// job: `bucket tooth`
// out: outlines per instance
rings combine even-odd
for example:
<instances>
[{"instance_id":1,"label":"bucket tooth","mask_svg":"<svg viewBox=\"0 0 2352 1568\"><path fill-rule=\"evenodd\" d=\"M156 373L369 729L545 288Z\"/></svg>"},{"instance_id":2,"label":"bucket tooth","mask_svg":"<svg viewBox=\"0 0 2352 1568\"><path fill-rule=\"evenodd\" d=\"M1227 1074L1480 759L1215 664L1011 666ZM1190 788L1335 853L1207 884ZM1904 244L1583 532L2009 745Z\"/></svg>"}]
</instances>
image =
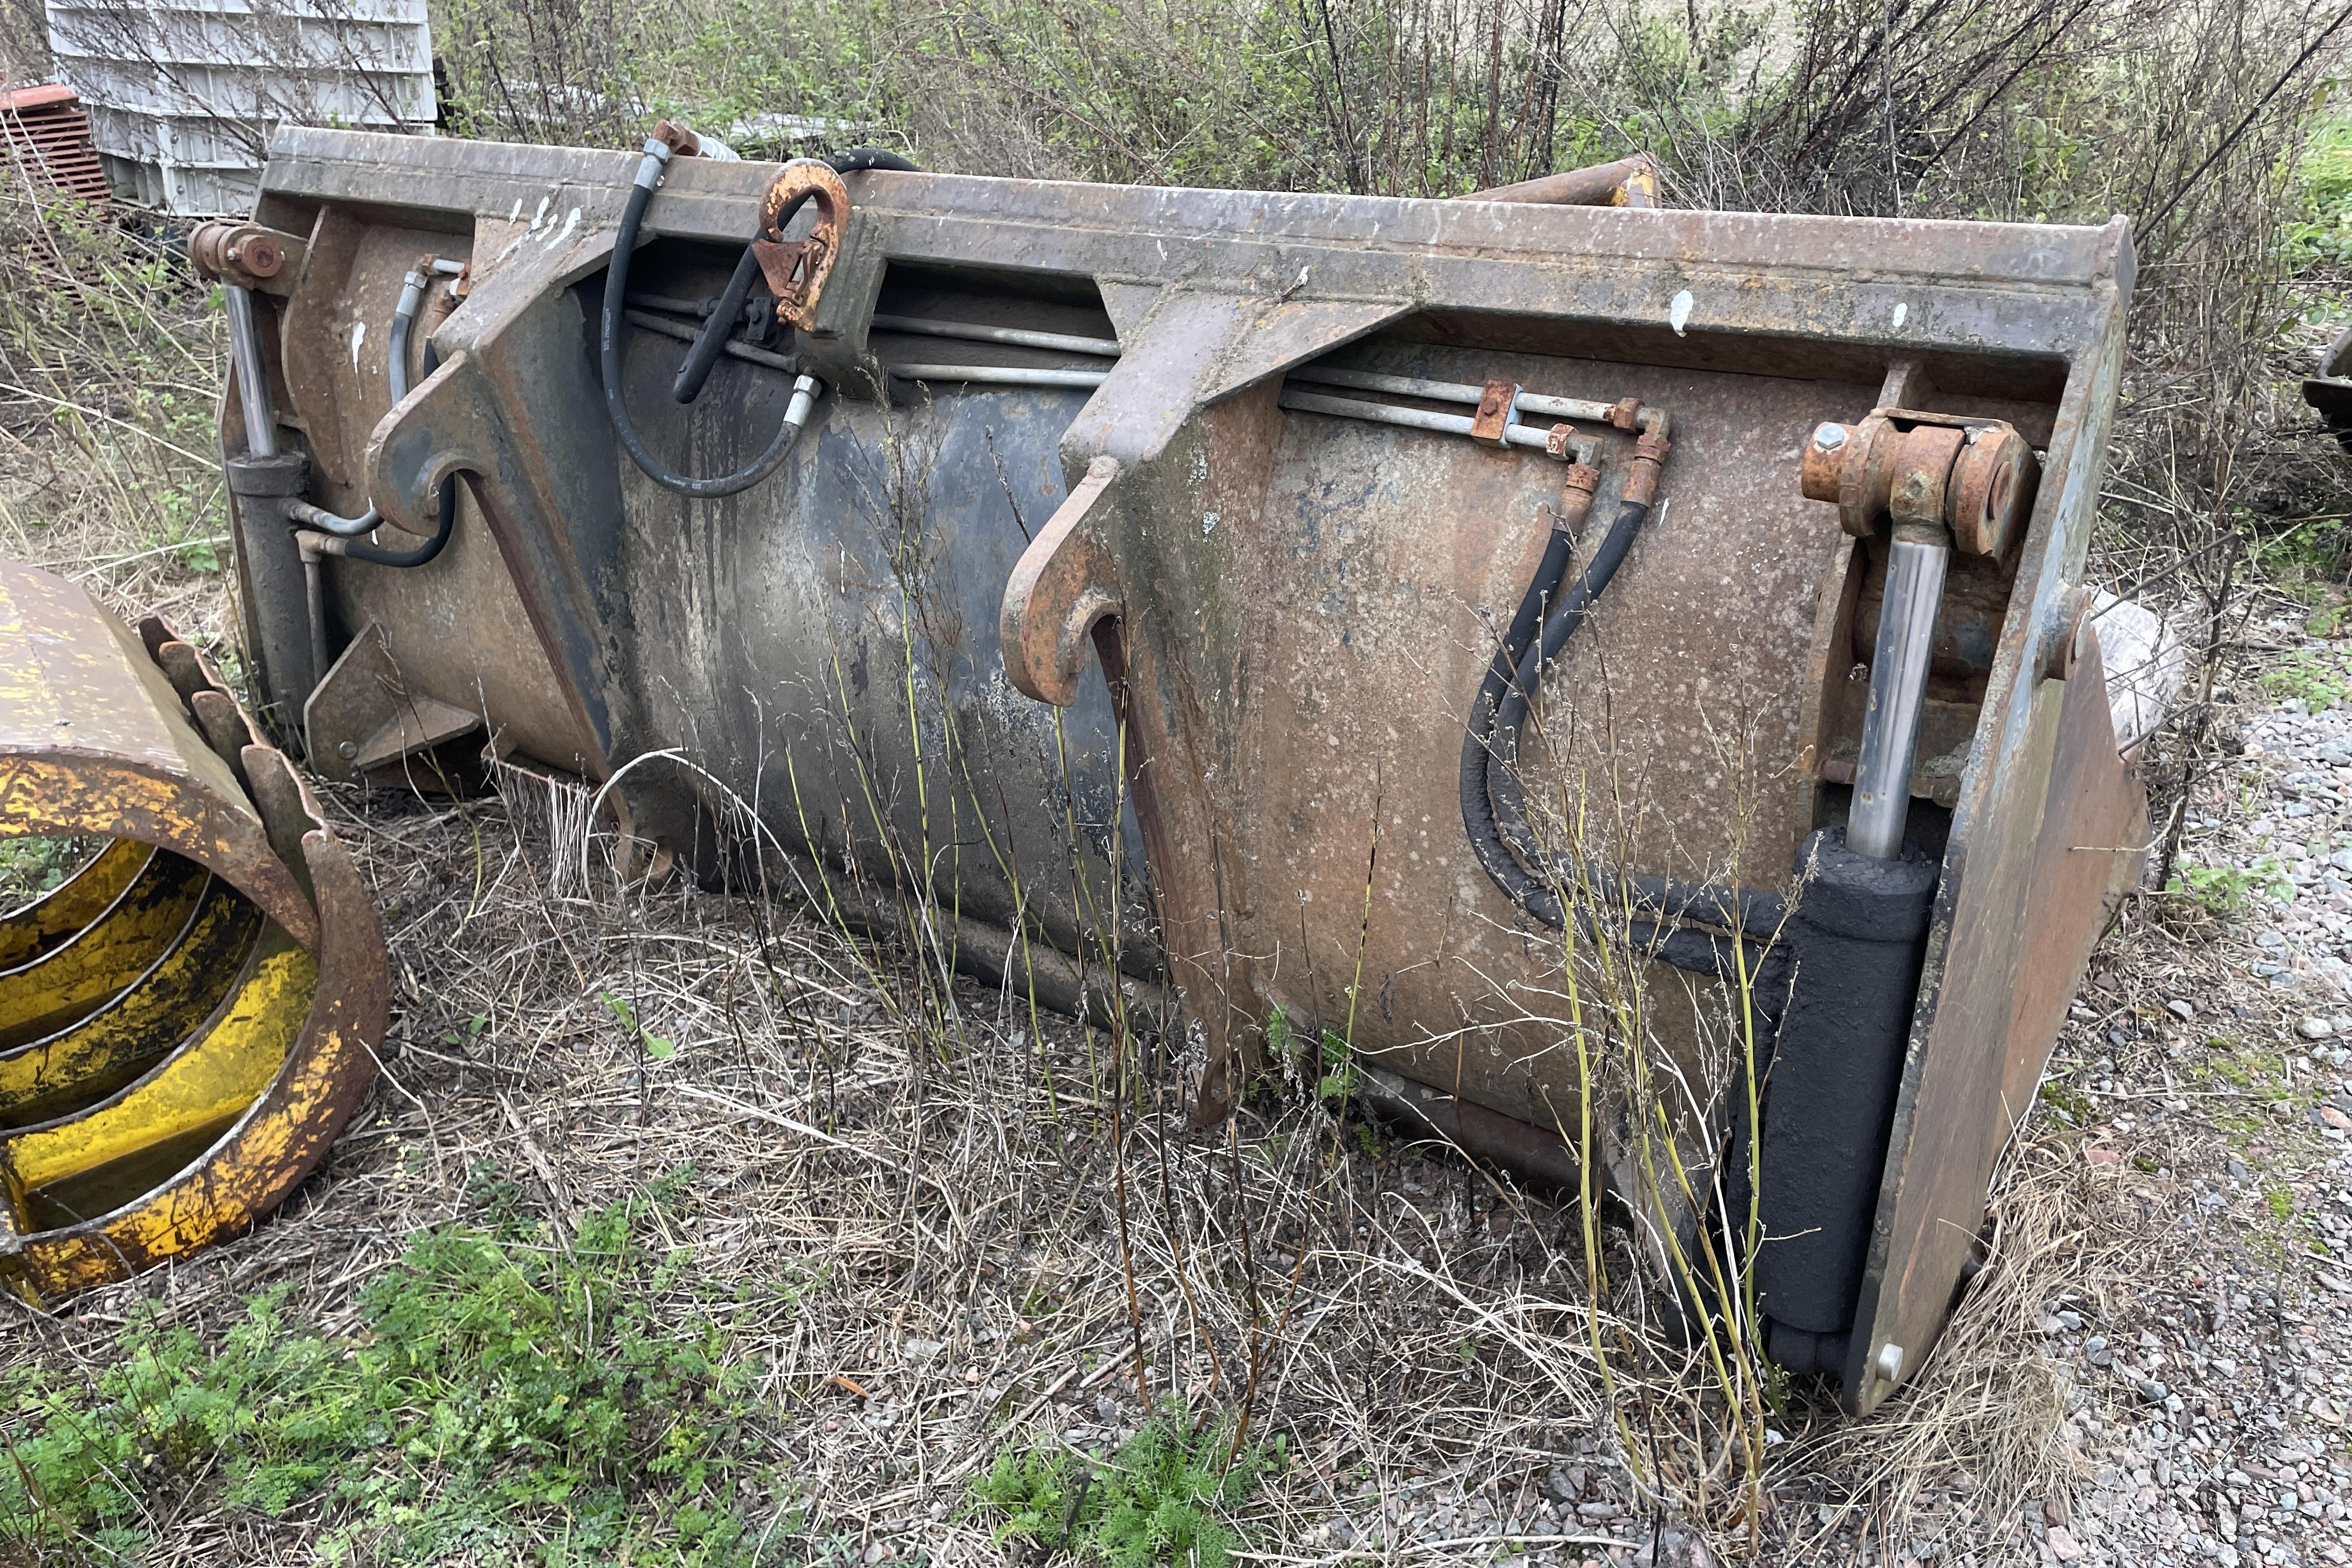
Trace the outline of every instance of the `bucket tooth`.
<instances>
[{"instance_id":1,"label":"bucket tooth","mask_svg":"<svg viewBox=\"0 0 2352 1568\"><path fill-rule=\"evenodd\" d=\"M48 1301L248 1229L315 1167L371 1084L389 996L383 940L367 893L310 792L200 654L151 620L135 635L71 584L29 568L0 563L0 835L102 837L114 841L58 889L0 924L0 1279L28 1300Z\"/></svg>"},{"instance_id":2,"label":"bucket tooth","mask_svg":"<svg viewBox=\"0 0 2352 1568\"><path fill-rule=\"evenodd\" d=\"M33 961L0 973L0 1050L8 1050L49 1035L91 1014L134 984L166 954L193 917L210 876L203 868L173 854L154 855L142 873L97 919L73 937Z\"/></svg>"},{"instance_id":3,"label":"bucket tooth","mask_svg":"<svg viewBox=\"0 0 2352 1568\"><path fill-rule=\"evenodd\" d=\"M148 971L103 1006L64 1029L0 1054L0 1128L26 1125L56 1118L104 1098L194 1037L233 991L264 923L258 910L220 879L214 878L177 941Z\"/></svg>"},{"instance_id":4,"label":"bucket tooth","mask_svg":"<svg viewBox=\"0 0 2352 1568\"><path fill-rule=\"evenodd\" d=\"M132 838L172 852L226 878L308 949L319 941L317 915L294 870L275 851L266 820L233 771L200 732L187 707L136 636L71 582L22 564L0 563L0 836L80 836ZM0 1026L16 1016L0 1007Z\"/></svg>"},{"instance_id":5,"label":"bucket tooth","mask_svg":"<svg viewBox=\"0 0 2352 1568\"><path fill-rule=\"evenodd\" d=\"M150 846L131 840L117 840L82 864L67 880L37 900L0 919L0 972L29 963L77 935L106 910L147 865L154 852Z\"/></svg>"}]
</instances>

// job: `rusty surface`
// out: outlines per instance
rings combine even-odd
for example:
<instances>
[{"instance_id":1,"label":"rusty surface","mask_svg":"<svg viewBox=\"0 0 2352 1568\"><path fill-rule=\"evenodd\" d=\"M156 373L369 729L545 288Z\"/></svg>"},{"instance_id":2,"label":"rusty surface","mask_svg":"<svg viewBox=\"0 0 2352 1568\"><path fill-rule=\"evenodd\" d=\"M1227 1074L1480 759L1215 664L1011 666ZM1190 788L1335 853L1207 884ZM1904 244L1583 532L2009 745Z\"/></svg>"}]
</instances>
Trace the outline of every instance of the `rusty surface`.
<instances>
[{"instance_id":1,"label":"rusty surface","mask_svg":"<svg viewBox=\"0 0 2352 1568\"><path fill-rule=\"evenodd\" d=\"M481 715L411 689L379 623L370 621L356 634L306 703L304 721L315 771L330 776L405 784L437 793L459 793L461 784L478 783L480 768L455 752L445 757L427 754L483 730Z\"/></svg>"},{"instance_id":2,"label":"rusty surface","mask_svg":"<svg viewBox=\"0 0 2352 1568\"><path fill-rule=\"evenodd\" d=\"M1490 382L1486 384L1473 418L1471 438L1485 445L1500 447L1507 444L1506 426L1515 421L1519 387L1507 382Z\"/></svg>"},{"instance_id":3,"label":"rusty surface","mask_svg":"<svg viewBox=\"0 0 2352 1568\"><path fill-rule=\"evenodd\" d=\"M229 767L197 731L178 694L131 632L73 584L36 569L0 563L0 833L129 838L171 850L221 875L310 949L319 939L317 918L294 877L273 851L267 826Z\"/></svg>"},{"instance_id":4,"label":"rusty surface","mask_svg":"<svg viewBox=\"0 0 2352 1568\"><path fill-rule=\"evenodd\" d=\"M189 236L188 253L192 262L205 277L256 289L283 294L290 284L289 271L299 273L308 247L301 237L247 222L216 220L201 225Z\"/></svg>"},{"instance_id":5,"label":"rusty surface","mask_svg":"<svg viewBox=\"0 0 2352 1568\"><path fill-rule=\"evenodd\" d=\"M1675 436L1651 520L1595 620L1546 684L1547 778L1609 773L1637 804L1607 849L1635 869L1779 887L1796 845L1843 797L1819 782L1855 713L1851 676L1870 552L1800 497L1810 431L1863 408L1947 410L1938 430L2005 422L2051 455L2015 534L1968 588L1928 712L1938 798L1956 808L1921 1027L1934 1024L1948 963L2015 933L2021 891L1990 845L2039 808L2023 643L2081 562L2131 267L2126 231L1171 190L860 173L800 343L830 391L773 485L713 506L657 494L612 449L590 358L595 288L632 155L285 131L265 177L264 221L320 235L287 319L299 408L347 503L370 494L402 529L418 530L443 476L464 473L468 503L448 556L471 549L481 575L377 584L354 565L330 574L342 633L378 622L408 688L488 719L526 755L593 774L674 748L742 797L772 802L780 748L841 731L845 710L875 755L831 754L816 794L829 804L878 777L898 831L915 832L905 784L906 678L950 720L921 735L1006 788L973 822L1062 820L1045 728L1014 693L1091 705L1123 692L1135 836L1150 858L1168 973L1220 1062L1247 1058L1275 1003L1301 1023L1338 1017L1360 950L1360 1042L1385 1068L1540 1131L1573 1103L1548 947L1480 874L1463 841L1454 775L1466 704L1551 526L1559 480L1538 454L1278 408L1282 373L1313 361L1591 399L1625 413L1587 426L1610 495L1634 474L1633 411L1662 410ZM398 224L470 227L475 287L434 336L446 363L399 410L334 394L341 279L411 257ZM889 311L1112 335L1122 352L1092 395L942 389L887 408L866 325L886 295ZM677 163L649 207L639 286L685 297L714 292L770 201L773 164ZM726 362L718 395L654 418L678 346L641 332L628 349L629 394L656 447L713 470L749 457L780 409L776 378ZM629 773L625 809L707 868L722 797L658 763ZM458 655L475 616L507 667L525 629L546 685L469 683ZM1101 728L1073 768L1101 848L1122 841ZM768 805L778 836L897 873L903 862ZM957 871L961 907L1000 921L1019 903L973 855ZM1893 510L1894 474L1871 467L1849 501L1867 534ZM1977 1011L1951 1026L1980 1051L2039 1023ZM1909 1263L1906 1240L1881 1256L1909 1301L1947 1260ZM1708 1000L1662 973L1663 1005L1684 1032Z\"/></svg>"},{"instance_id":6,"label":"rusty surface","mask_svg":"<svg viewBox=\"0 0 2352 1568\"><path fill-rule=\"evenodd\" d=\"M824 285L839 250L849 209L848 193L840 174L820 160L798 159L785 164L771 185L762 202L760 235L752 246L763 276L776 300L775 312L778 322L804 329L813 328ZM815 207L814 220L797 239L784 237L791 218L803 205Z\"/></svg>"},{"instance_id":7,"label":"rusty surface","mask_svg":"<svg viewBox=\"0 0 2352 1568\"><path fill-rule=\"evenodd\" d=\"M2033 487L2038 481L2038 466L2027 443L2015 430L2003 426L1974 428L1952 474L1948 516L1957 548L1964 553L1996 558L2005 554L2018 530L2019 521L2031 506Z\"/></svg>"},{"instance_id":8,"label":"rusty surface","mask_svg":"<svg viewBox=\"0 0 2352 1568\"><path fill-rule=\"evenodd\" d=\"M1613 205L1637 208L1657 206L1659 182L1656 163L1646 154L1636 154L1624 159L1471 194L1462 200L1575 205Z\"/></svg>"}]
</instances>

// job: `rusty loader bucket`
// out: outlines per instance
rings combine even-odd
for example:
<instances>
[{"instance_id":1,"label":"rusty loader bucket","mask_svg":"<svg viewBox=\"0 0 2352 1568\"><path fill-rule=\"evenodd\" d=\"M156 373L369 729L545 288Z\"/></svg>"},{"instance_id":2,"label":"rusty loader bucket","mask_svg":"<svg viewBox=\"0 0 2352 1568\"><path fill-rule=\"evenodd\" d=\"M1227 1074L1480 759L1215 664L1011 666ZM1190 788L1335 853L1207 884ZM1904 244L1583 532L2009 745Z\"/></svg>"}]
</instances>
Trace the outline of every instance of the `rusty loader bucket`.
<instances>
[{"instance_id":1,"label":"rusty loader bucket","mask_svg":"<svg viewBox=\"0 0 2352 1568\"><path fill-rule=\"evenodd\" d=\"M72 584L31 568L0 564L0 837L61 839L94 848L57 888L0 919L0 1279L33 1300L51 1300L248 1229L316 1165L372 1082L387 1006L386 956L372 904L352 864L285 757L249 722L208 661L152 618L133 633Z\"/></svg>"},{"instance_id":2,"label":"rusty loader bucket","mask_svg":"<svg viewBox=\"0 0 2352 1568\"><path fill-rule=\"evenodd\" d=\"M667 126L636 153L281 131L252 221L200 235L197 262L230 286L238 379L223 412L249 637L269 716L330 775L459 789L488 753L572 771L599 784L627 832L718 878L754 842L815 876L904 888L951 911L961 955L1076 1008L1104 995L1107 972L1174 999L1205 1117L1224 1111L1270 1037L1340 1031L1380 1101L1473 1151L1569 1182L1590 1159L1671 1255L1707 1219L1638 1194L1623 1121L1583 1114L1614 1062L1654 1044L1689 1082L1674 1136L1761 1216L1747 1256L1770 1353L1868 1408L1920 1364L1971 1265L1995 1156L2024 1110L2107 909L2139 870L2144 801L2128 760L2148 707L2111 692L2108 628L2143 617L2080 586L2132 279L2128 231L1659 211L1643 165L1449 203L932 177L869 153L776 165L705 159ZM1604 972L1635 977L1640 1005L1590 1004Z\"/></svg>"}]
</instances>

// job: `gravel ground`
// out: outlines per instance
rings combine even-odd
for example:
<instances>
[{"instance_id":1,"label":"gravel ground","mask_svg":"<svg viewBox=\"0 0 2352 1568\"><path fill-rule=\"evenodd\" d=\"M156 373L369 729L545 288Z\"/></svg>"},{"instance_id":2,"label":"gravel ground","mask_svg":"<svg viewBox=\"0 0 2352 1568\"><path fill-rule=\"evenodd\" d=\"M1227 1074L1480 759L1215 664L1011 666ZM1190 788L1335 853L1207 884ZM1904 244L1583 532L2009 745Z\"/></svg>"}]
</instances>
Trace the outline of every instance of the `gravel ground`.
<instances>
[{"instance_id":1,"label":"gravel ground","mask_svg":"<svg viewBox=\"0 0 2352 1568\"><path fill-rule=\"evenodd\" d=\"M2251 675L2223 697L2238 752L2192 798L2179 877L2200 899L2183 930L2144 925L2110 942L2074 1010L2042 1090L2036 1120L2130 1192L2152 1239L2131 1265L2046 1301L2033 1351L2060 1370L2066 1415L2058 1436L2079 1488L2029 1500L2009 1531L1953 1561L2033 1561L2110 1564L2347 1563L2352 1560L2352 1463L2345 1421L2352 1393L2352 711L2341 700L2347 658L2341 646L2306 636L2300 612L2265 626L2267 681Z\"/></svg>"}]
</instances>

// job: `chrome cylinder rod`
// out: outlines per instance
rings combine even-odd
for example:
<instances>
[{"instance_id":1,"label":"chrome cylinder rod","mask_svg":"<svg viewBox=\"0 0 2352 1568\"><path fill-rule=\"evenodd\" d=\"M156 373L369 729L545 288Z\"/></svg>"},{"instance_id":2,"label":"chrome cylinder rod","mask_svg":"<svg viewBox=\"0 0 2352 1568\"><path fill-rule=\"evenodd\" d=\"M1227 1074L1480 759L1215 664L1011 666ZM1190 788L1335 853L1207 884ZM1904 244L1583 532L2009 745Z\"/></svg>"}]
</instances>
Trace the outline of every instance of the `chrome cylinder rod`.
<instances>
[{"instance_id":1,"label":"chrome cylinder rod","mask_svg":"<svg viewBox=\"0 0 2352 1568\"><path fill-rule=\"evenodd\" d=\"M1947 571L1948 546L1898 538L1893 544L1871 675L1871 684L1847 826L1847 846L1858 854L1880 859L1899 858L1902 849L1935 622Z\"/></svg>"},{"instance_id":2,"label":"chrome cylinder rod","mask_svg":"<svg viewBox=\"0 0 2352 1568\"><path fill-rule=\"evenodd\" d=\"M247 455L261 459L278 455L276 421L262 362L257 326L250 290L233 283L226 288L231 338L231 350L246 431Z\"/></svg>"}]
</instances>

